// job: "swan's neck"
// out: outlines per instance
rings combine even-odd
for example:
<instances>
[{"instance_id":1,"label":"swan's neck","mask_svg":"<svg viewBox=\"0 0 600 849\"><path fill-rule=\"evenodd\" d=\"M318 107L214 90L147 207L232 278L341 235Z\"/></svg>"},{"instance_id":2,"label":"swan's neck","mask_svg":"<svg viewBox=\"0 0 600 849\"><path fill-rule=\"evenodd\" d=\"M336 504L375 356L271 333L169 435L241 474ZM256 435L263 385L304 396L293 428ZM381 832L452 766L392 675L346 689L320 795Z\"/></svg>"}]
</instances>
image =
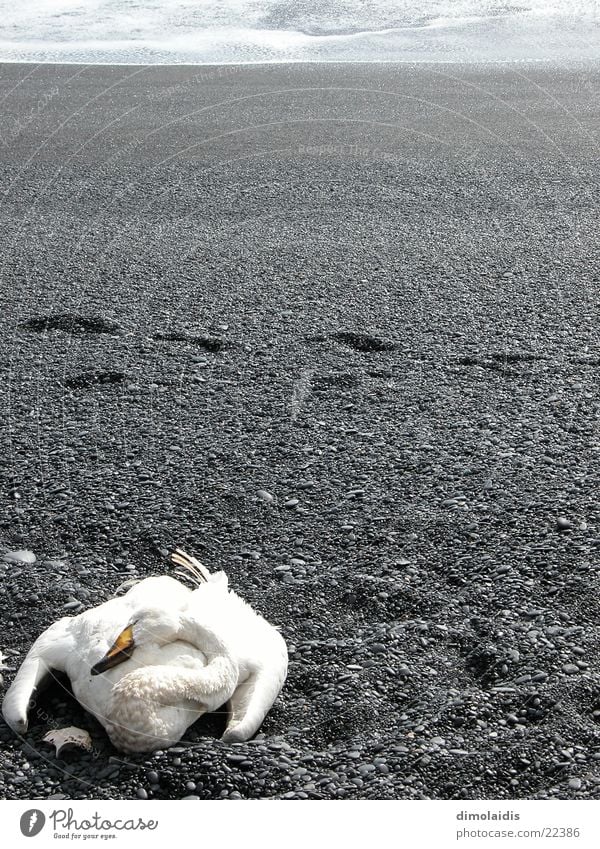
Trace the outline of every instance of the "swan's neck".
<instances>
[{"instance_id":1,"label":"swan's neck","mask_svg":"<svg viewBox=\"0 0 600 849\"><path fill-rule=\"evenodd\" d=\"M238 664L224 640L212 629L205 624L201 624L191 615L183 614L177 639L192 644L204 654L207 666L191 669L178 666L151 665L139 668L125 676L114 686L107 730L114 745L127 751L149 751L171 744L180 738L187 727L202 713L213 711L225 704L232 697L238 682Z\"/></svg>"},{"instance_id":2,"label":"swan's neck","mask_svg":"<svg viewBox=\"0 0 600 849\"><path fill-rule=\"evenodd\" d=\"M197 698L197 671L174 666L144 666L128 674L115 685L106 726L109 735L115 747L128 751L148 751L170 745L179 740L187 727L206 711L206 707Z\"/></svg>"},{"instance_id":3,"label":"swan's neck","mask_svg":"<svg viewBox=\"0 0 600 849\"><path fill-rule=\"evenodd\" d=\"M193 645L205 655L208 663L218 657L232 659L231 655L231 651L226 642L216 631L207 624L198 622L191 614L183 613L180 620L180 630L177 638Z\"/></svg>"}]
</instances>

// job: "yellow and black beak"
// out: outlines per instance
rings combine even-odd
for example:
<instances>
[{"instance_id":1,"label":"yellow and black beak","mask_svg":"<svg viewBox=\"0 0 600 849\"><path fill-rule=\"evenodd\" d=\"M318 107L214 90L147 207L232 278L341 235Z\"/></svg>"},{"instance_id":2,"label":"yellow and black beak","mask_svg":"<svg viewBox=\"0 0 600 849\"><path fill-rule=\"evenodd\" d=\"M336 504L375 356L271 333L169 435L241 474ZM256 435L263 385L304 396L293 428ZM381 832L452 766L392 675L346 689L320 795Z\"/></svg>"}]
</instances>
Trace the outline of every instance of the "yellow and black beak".
<instances>
[{"instance_id":1,"label":"yellow and black beak","mask_svg":"<svg viewBox=\"0 0 600 849\"><path fill-rule=\"evenodd\" d=\"M91 668L91 675L98 675L123 662L131 657L135 646L133 636L133 625L129 625L121 632L112 646L103 658Z\"/></svg>"}]
</instances>

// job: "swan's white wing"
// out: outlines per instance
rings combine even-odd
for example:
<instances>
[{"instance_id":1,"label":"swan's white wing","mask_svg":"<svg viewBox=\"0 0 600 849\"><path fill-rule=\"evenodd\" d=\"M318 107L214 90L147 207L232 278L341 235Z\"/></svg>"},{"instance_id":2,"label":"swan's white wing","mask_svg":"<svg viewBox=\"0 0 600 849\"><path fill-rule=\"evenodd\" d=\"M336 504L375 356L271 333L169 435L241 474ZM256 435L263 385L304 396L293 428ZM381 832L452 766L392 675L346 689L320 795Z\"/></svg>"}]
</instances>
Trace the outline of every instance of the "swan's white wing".
<instances>
[{"instance_id":1,"label":"swan's white wing","mask_svg":"<svg viewBox=\"0 0 600 849\"><path fill-rule=\"evenodd\" d=\"M238 667L239 675L238 682L230 698L231 717L223 737L225 742L239 742L250 739L257 731L281 690L287 674L288 657L286 644L281 634L234 592L228 590L226 576L222 573L213 573L210 582L203 584L191 593L189 606L190 620L202 625L195 643L202 651L208 647L202 642L206 639L208 628L221 641L228 655ZM193 642L193 638L185 637Z\"/></svg>"},{"instance_id":2,"label":"swan's white wing","mask_svg":"<svg viewBox=\"0 0 600 849\"><path fill-rule=\"evenodd\" d=\"M72 619L67 617L56 622L40 635L26 656L3 700L2 711L5 721L17 733L24 733L28 726L28 711L31 700L36 692L50 675L52 671L65 672L65 663L76 642L71 629Z\"/></svg>"},{"instance_id":3,"label":"swan's white wing","mask_svg":"<svg viewBox=\"0 0 600 849\"><path fill-rule=\"evenodd\" d=\"M230 719L221 740L231 743L247 741L256 733L280 692L286 679L288 660L287 648L283 639L273 627L271 646L262 657L258 657L256 667L252 669L247 680L239 684L230 700Z\"/></svg>"}]
</instances>

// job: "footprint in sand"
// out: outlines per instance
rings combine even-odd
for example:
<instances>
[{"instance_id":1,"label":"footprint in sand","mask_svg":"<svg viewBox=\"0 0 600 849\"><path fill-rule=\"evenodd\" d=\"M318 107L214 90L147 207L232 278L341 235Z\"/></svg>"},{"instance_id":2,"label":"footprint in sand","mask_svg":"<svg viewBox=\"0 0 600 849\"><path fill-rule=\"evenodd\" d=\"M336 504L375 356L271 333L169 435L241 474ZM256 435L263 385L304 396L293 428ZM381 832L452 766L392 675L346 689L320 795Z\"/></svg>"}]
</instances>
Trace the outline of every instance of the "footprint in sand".
<instances>
[{"instance_id":1,"label":"footprint in sand","mask_svg":"<svg viewBox=\"0 0 600 849\"><path fill-rule=\"evenodd\" d=\"M76 389L83 388L87 388L98 385L109 385L121 383L125 380L125 373L118 371L89 370L69 377L65 379L65 386Z\"/></svg>"},{"instance_id":2,"label":"footprint in sand","mask_svg":"<svg viewBox=\"0 0 600 849\"><path fill-rule=\"evenodd\" d=\"M118 323L99 316L87 316L68 312L43 316L35 316L19 324L20 329L30 330L36 332L46 332L52 330L57 330L72 334L112 334L121 333L122 329Z\"/></svg>"},{"instance_id":3,"label":"footprint in sand","mask_svg":"<svg viewBox=\"0 0 600 849\"><path fill-rule=\"evenodd\" d=\"M152 338L156 341L183 342L196 346L213 353L217 353L225 347L225 341L217 337L211 337L200 335L195 335L180 331L172 331L153 334Z\"/></svg>"},{"instance_id":4,"label":"footprint in sand","mask_svg":"<svg viewBox=\"0 0 600 849\"><path fill-rule=\"evenodd\" d=\"M331 338L357 351L364 353L368 353L390 351L397 348L397 344L393 341L384 339L367 333L362 333L350 331L338 331L331 334Z\"/></svg>"}]
</instances>

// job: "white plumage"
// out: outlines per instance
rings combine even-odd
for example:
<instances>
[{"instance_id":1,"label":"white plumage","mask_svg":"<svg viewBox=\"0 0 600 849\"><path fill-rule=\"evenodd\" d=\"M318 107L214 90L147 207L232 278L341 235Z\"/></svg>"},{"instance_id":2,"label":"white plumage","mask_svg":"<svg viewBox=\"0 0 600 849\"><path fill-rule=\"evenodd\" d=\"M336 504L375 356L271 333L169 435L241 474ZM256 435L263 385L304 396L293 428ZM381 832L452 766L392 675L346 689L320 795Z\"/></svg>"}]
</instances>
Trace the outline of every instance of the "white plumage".
<instances>
[{"instance_id":1,"label":"white plumage","mask_svg":"<svg viewBox=\"0 0 600 849\"><path fill-rule=\"evenodd\" d=\"M222 739L226 742L246 741L256 732L282 688L287 672L287 648L279 631L251 609L249 605L229 589L224 572L211 574L196 560L178 549L172 559L190 573L199 585L192 591L170 576L148 578L134 585L126 594L73 617L60 618L34 642L5 697L1 710L10 728L21 734L27 730L30 699L52 670L68 674L75 697L104 726L114 746L124 751L151 751L175 744L197 718L228 703L230 716Z\"/></svg>"}]
</instances>

